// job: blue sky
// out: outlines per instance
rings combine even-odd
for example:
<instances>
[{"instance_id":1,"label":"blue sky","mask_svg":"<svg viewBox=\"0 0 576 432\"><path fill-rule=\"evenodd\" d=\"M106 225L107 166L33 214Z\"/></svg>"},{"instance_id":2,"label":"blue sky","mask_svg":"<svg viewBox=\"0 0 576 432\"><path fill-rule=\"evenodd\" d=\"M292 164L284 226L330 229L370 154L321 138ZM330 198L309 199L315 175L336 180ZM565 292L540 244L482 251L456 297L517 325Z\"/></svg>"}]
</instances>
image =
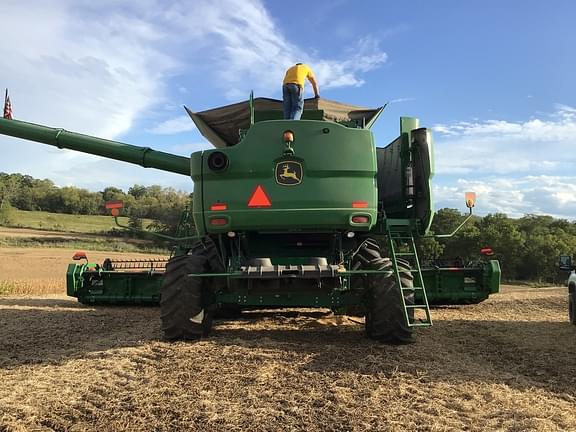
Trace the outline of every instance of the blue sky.
<instances>
[{"instance_id":1,"label":"blue sky","mask_svg":"<svg viewBox=\"0 0 576 432\"><path fill-rule=\"evenodd\" d=\"M374 128L377 145L384 146L397 135L400 115L420 117L421 125L432 128L435 138L436 174L434 181L436 207L463 208L463 191L472 190L478 192L478 214L501 212L517 217L529 213L576 219L576 92L574 84L576 33L573 22L576 15L576 2L568 1L361 1L280 2L249 0L174 1L164 0L89 1L85 0L30 0L26 2L1 2L3 43L0 47L0 86L10 89L15 118L185 155L208 146L181 108L184 104L198 111L246 99L251 89L258 96L280 98L280 85L285 67L297 61L307 62L316 72L322 97L369 107L391 103ZM110 185L126 189L133 184L159 184L191 192L193 183L185 177L129 165L0 136L0 171L25 173L38 178L50 178L59 186L73 185L99 191Z\"/></svg>"}]
</instances>

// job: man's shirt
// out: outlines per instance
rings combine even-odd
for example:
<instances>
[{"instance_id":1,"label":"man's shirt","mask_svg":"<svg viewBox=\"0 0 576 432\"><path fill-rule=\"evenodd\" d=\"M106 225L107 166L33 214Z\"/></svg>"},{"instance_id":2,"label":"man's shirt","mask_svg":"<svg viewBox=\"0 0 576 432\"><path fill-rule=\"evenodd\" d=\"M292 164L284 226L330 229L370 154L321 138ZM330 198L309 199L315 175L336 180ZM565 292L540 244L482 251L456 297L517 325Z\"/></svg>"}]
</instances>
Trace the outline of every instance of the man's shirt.
<instances>
[{"instance_id":1,"label":"man's shirt","mask_svg":"<svg viewBox=\"0 0 576 432\"><path fill-rule=\"evenodd\" d=\"M300 85L302 88L304 87L305 79L314 78L314 74L308 65L304 64L299 64L291 67L287 70L282 84L287 84L292 83Z\"/></svg>"}]
</instances>

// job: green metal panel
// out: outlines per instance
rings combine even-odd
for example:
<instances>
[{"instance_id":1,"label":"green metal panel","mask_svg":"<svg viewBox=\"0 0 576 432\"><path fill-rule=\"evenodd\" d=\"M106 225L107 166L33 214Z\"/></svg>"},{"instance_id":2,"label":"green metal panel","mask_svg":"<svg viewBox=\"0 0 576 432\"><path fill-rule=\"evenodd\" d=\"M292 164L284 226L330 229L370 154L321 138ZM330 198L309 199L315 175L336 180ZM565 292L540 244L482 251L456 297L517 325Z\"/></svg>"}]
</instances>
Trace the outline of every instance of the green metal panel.
<instances>
[{"instance_id":1,"label":"green metal panel","mask_svg":"<svg viewBox=\"0 0 576 432\"><path fill-rule=\"evenodd\" d=\"M478 303L488 298L490 294L499 292L500 278L500 269L498 261L492 259L491 261L480 263L473 267L460 267L433 269L431 268L423 269L422 273L428 298L430 304L438 305Z\"/></svg>"},{"instance_id":2,"label":"green metal panel","mask_svg":"<svg viewBox=\"0 0 576 432\"><path fill-rule=\"evenodd\" d=\"M203 204L203 200L202 173L203 152L196 152L191 155L191 177L195 185L193 197L193 217L198 235L206 235L206 230L203 214L204 210Z\"/></svg>"},{"instance_id":3,"label":"green metal panel","mask_svg":"<svg viewBox=\"0 0 576 432\"><path fill-rule=\"evenodd\" d=\"M214 233L238 230L320 230L329 229L367 231L376 223L377 207L375 178L376 172L375 149L371 132L367 130L347 128L338 124L319 121L292 120L258 122L254 125L238 145L228 148L203 152L202 183L195 181L195 190L202 186L205 225L209 233ZM302 169L301 182L295 185L280 185L275 175L276 166L288 161L300 164ZM226 170L219 172L210 171L207 164L208 157L216 150L228 155L229 165ZM248 202L258 186L262 187L271 202L271 206L266 208L249 208ZM286 146L282 137L285 130L291 130L295 137L292 147L295 155L285 155ZM369 216L368 224L351 225L351 217L356 214ZM209 224L213 217L228 218L229 224L215 227ZM211 206L216 203L226 203L227 211L210 211ZM366 202L366 208L352 208L355 201ZM195 206L195 217L199 216L198 206Z\"/></svg>"},{"instance_id":4,"label":"green metal panel","mask_svg":"<svg viewBox=\"0 0 576 432\"><path fill-rule=\"evenodd\" d=\"M159 303L161 286L163 279L163 274L159 273L142 272L138 273L132 272L99 272L92 273L88 272L83 275L83 279L80 286L76 289L76 296L81 303L86 304L150 304L154 305Z\"/></svg>"}]
</instances>

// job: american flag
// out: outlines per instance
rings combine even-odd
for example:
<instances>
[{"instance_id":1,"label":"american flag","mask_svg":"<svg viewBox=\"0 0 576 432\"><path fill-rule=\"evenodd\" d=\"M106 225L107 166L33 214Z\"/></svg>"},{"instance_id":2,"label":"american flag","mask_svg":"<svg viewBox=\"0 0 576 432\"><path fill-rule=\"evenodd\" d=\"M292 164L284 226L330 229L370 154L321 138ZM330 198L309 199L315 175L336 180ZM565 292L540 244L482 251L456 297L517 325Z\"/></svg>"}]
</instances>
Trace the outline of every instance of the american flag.
<instances>
[{"instance_id":1,"label":"american flag","mask_svg":"<svg viewBox=\"0 0 576 432\"><path fill-rule=\"evenodd\" d=\"M6 89L5 97L5 101L3 114L3 118L12 120L13 119L13 115L11 103L10 99L8 95L8 89Z\"/></svg>"}]
</instances>

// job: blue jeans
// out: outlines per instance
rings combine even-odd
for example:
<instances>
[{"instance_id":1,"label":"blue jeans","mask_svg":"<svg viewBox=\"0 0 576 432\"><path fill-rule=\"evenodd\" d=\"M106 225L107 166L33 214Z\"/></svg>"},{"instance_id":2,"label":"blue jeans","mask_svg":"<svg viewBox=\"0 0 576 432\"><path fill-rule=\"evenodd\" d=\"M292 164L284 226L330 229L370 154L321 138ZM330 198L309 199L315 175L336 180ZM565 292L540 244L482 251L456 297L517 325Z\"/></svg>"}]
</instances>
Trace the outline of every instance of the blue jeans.
<instances>
[{"instance_id":1,"label":"blue jeans","mask_svg":"<svg viewBox=\"0 0 576 432\"><path fill-rule=\"evenodd\" d=\"M304 107L304 103L303 90L299 85L290 83L282 86L283 94L283 103L284 119L289 119L300 120Z\"/></svg>"}]
</instances>

